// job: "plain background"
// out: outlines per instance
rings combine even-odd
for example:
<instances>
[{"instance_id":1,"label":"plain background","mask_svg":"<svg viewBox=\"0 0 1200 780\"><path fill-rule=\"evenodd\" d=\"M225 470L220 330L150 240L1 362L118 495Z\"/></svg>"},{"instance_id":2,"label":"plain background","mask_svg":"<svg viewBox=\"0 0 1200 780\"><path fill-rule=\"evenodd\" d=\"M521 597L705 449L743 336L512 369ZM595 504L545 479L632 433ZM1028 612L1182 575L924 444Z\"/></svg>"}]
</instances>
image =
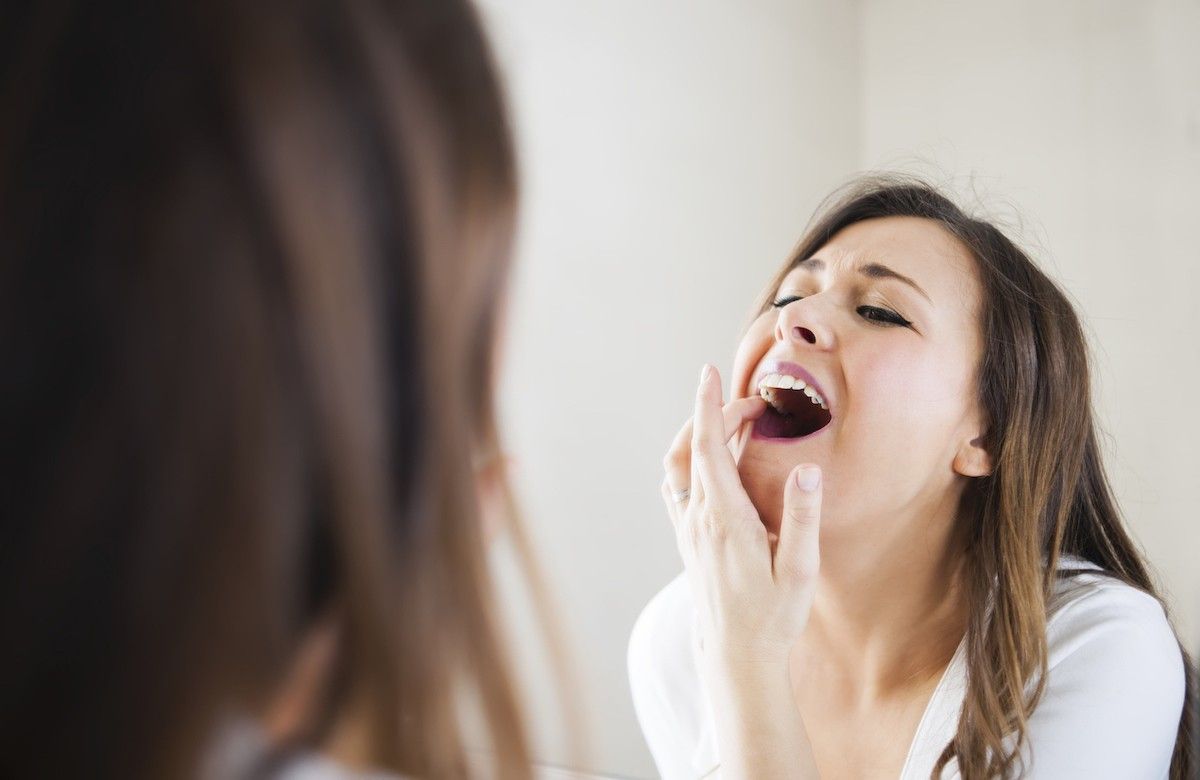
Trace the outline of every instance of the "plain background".
<instances>
[{"instance_id":1,"label":"plain background","mask_svg":"<svg viewBox=\"0 0 1200 780\"><path fill-rule=\"evenodd\" d=\"M501 392L502 426L517 464L516 486L564 624L593 751L579 771L617 777L653 777L656 772L635 720L625 668L628 634L644 603L682 568L659 494L662 455L690 410L699 367L712 361L726 378L752 300L789 253L821 198L858 172L878 168L914 170L949 188L968 209L995 218L1065 288L1086 321L1092 354L1095 401L1109 472L1133 534L1148 555L1188 649L1200 650L1200 530L1193 496L1200 482L1197 325L1200 253L1200 2L1194 0L959 3L912 0L484 0L482 9L506 80L521 159L522 212ZM501 543L495 556L541 761L570 765L541 646Z\"/></svg>"}]
</instances>

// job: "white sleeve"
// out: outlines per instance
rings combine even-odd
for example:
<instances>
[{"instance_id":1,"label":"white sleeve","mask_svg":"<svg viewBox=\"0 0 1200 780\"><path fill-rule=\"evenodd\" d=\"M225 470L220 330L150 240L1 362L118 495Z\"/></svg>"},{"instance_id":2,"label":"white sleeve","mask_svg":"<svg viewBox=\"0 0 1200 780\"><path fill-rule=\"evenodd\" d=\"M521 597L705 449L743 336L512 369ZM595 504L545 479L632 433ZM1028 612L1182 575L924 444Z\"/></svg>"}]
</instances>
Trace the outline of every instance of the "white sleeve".
<instances>
[{"instance_id":1,"label":"white sleeve","mask_svg":"<svg viewBox=\"0 0 1200 780\"><path fill-rule=\"evenodd\" d=\"M1047 689L1028 722L1027 743L1021 751L1028 764L1028 777L1043 780L1066 778L1167 778L1184 701L1185 673L1182 653L1161 606L1153 597L1123 583L1105 583L1065 608L1053 624Z\"/></svg>"},{"instance_id":2,"label":"white sleeve","mask_svg":"<svg viewBox=\"0 0 1200 780\"><path fill-rule=\"evenodd\" d=\"M696 717L686 694L694 684L686 679L690 658L684 654L688 637L683 614L679 614L682 580L682 573L650 599L639 615L631 632L627 655L628 672L635 712L644 737L660 775L665 780L692 780L696 776L691 759L695 748L692 722Z\"/></svg>"}]
</instances>

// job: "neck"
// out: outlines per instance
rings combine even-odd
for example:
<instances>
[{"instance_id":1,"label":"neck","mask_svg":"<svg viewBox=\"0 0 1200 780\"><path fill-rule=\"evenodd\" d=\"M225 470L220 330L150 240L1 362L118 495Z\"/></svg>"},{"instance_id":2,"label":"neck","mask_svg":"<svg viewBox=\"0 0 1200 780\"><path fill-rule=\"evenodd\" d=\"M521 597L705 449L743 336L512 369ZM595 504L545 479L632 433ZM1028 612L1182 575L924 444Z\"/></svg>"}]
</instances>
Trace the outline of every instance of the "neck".
<instances>
[{"instance_id":1,"label":"neck","mask_svg":"<svg viewBox=\"0 0 1200 780\"><path fill-rule=\"evenodd\" d=\"M863 538L853 533L822 535L820 573L807 628L793 655L793 662L834 684L846 695L857 702L877 700L928 684L941 675L966 630L967 605L961 581L965 556L951 538L952 521L938 525L946 531L932 538L928 533L910 533L917 524L892 524L908 535L885 540Z\"/></svg>"}]
</instances>

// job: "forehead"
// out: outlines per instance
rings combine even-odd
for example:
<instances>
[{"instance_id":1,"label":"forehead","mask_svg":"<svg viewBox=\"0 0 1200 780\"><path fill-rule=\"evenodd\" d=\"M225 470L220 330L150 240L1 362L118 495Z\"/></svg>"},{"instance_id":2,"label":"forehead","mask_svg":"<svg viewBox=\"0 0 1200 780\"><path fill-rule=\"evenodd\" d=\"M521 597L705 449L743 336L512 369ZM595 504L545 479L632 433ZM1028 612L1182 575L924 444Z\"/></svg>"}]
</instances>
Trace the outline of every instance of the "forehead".
<instances>
[{"instance_id":1,"label":"forehead","mask_svg":"<svg viewBox=\"0 0 1200 780\"><path fill-rule=\"evenodd\" d=\"M930 297L932 304L906 285L885 280L888 289L902 290L935 310L973 315L980 298L976 262L965 245L936 222L925 218L903 216L875 218L855 223L838 232L811 256L824 260L825 270L816 273L826 274L831 284L839 277L857 277L856 268L871 263L878 263L914 280ZM794 268L788 278L801 278L809 272L801 268ZM869 281L861 277L852 281Z\"/></svg>"}]
</instances>

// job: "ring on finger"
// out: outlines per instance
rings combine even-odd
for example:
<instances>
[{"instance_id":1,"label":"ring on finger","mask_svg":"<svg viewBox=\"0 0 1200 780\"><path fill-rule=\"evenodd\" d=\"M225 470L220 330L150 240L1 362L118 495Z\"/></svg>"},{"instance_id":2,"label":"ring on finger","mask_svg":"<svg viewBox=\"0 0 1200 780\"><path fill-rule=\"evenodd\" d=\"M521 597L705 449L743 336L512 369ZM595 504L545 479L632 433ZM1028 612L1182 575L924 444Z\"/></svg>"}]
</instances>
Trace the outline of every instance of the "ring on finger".
<instances>
[{"instance_id":1,"label":"ring on finger","mask_svg":"<svg viewBox=\"0 0 1200 780\"><path fill-rule=\"evenodd\" d=\"M690 487L685 487L679 490L675 490L671 492L672 500L676 503L680 503L688 498L690 494Z\"/></svg>"}]
</instances>

